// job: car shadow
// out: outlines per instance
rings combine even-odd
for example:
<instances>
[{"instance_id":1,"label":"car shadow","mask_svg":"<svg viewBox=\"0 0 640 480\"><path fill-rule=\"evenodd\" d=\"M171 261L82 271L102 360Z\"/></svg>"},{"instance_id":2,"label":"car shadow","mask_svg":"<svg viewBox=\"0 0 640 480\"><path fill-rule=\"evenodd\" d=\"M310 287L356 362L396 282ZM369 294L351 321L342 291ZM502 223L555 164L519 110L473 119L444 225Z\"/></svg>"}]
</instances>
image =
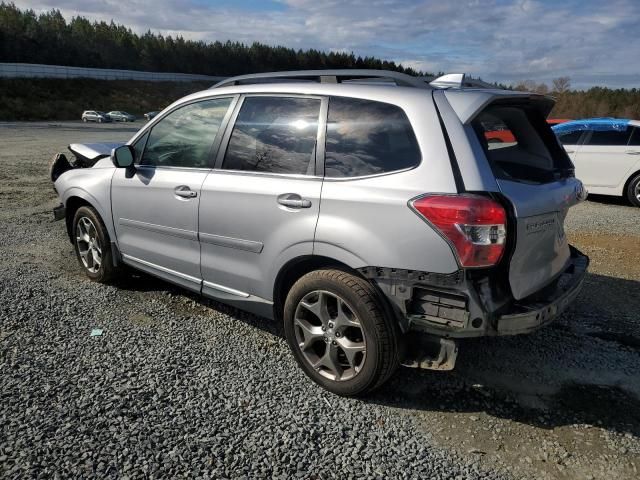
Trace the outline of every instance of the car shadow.
<instances>
[{"instance_id":1,"label":"car shadow","mask_svg":"<svg viewBox=\"0 0 640 480\"><path fill-rule=\"evenodd\" d=\"M587 201L600 204L610 205L627 206L627 207L631 206L627 199L621 196L615 196L592 194L588 194Z\"/></svg>"},{"instance_id":2,"label":"car shadow","mask_svg":"<svg viewBox=\"0 0 640 480\"><path fill-rule=\"evenodd\" d=\"M467 413L484 412L488 415L548 429L564 425L589 424L640 437L640 374L640 303L640 282L588 273L582 292L571 308L552 324L532 334L509 337L487 337L462 341L455 371L445 372L400 368L382 388L364 397L360 401L404 409L422 411ZM161 292L185 296L197 304L222 312L276 337L284 337L281 322L276 322L250 314L190 292L137 271L119 282L118 288L141 292Z\"/></svg>"}]
</instances>

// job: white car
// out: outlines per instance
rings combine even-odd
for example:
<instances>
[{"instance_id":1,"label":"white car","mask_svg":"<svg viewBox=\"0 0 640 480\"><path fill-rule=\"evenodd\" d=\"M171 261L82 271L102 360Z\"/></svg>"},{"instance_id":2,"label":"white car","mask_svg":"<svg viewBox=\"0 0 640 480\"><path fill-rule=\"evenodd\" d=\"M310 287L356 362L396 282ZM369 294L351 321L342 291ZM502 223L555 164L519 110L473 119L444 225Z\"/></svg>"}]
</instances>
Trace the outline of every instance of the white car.
<instances>
[{"instance_id":1,"label":"white car","mask_svg":"<svg viewBox=\"0 0 640 480\"><path fill-rule=\"evenodd\" d=\"M553 127L554 132L566 150L575 166L575 175L583 182L590 193L625 197L634 205L640 207L640 121L610 118L594 118L583 120L576 120L560 124Z\"/></svg>"}]
</instances>

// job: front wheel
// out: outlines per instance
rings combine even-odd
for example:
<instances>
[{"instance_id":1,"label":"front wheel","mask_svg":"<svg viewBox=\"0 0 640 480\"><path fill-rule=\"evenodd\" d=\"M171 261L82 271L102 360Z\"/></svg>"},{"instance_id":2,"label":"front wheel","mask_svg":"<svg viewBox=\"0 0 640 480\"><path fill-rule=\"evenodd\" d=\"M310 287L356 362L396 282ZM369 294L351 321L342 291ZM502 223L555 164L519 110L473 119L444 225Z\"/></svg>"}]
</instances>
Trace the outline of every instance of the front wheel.
<instances>
[{"instance_id":1,"label":"front wheel","mask_svg":"<svg viewBox=\"0 0 640 480\"><path fill-rule=\"evenodd\" d=\"M399 364L398 353L398 325L385 312L380 300L372 285L360 277L341 270L327 269L310 272L297 281L288 294L284 309L284 324L287 341L298 363L309 377L324 388L339 395L350 396L366 393L382 385L391 375Z\"/></svg>"},{"instance_id":2,"label":"front wheel","mask_svg":"<svg viewBox=\"0 0 640 480\"><path fill-rule=\"evenodd\" d=\"M629 182L627 188L626 194L627 198L631 204L637 207L640 207L640 173L637 173Z\"/></svg>"},{"instance_id":3,"label":"front wheel","mask_svg":"<svg viewBox=\"0 0 640 480\"><path fill-rule=\"evenodd\" d=\"M92 280L101 283L105 283L115 279L121 270L113 265L113 254L107 230L96 210L88 206L82 206L76 212L73 221L73 233L74 245L77 258L86 275Z\"/></svg>"}]
</instances>

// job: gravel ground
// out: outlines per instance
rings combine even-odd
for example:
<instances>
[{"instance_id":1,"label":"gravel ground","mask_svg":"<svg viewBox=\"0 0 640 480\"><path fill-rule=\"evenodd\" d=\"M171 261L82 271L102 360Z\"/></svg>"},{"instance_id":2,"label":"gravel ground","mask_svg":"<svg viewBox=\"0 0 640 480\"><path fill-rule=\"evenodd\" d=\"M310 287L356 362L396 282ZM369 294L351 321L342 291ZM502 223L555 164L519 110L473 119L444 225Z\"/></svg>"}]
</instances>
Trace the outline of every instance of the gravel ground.
<instances>
[{"instance_id":1,"label":"gravel ground","mask_svg":"<svg viewBox=\"0 0 640 480\"><path fill-rule=\"evenodd\" d=\"M149 276L133 275L113 287L88 282L78 267L62 223L51 222L51 208L57 203L45 173L48 158L71 142L126 140L138 126L28 123L0 125L0 428L0 476L8 478L40 477L361 478L638 478L640 465L640 312L640 241L639 210L603 198L581 204L570 213L566 229L572 241L593 258L591 272L576 304L560 320L533 335L468 341L462 346L456 371L447 373L400 369L390 383L367 399L345 399L329 394L310 382L296 366L277 324L197 297ZM89 336L98 327L103 335Z\"/></svg>"}]
</instances>

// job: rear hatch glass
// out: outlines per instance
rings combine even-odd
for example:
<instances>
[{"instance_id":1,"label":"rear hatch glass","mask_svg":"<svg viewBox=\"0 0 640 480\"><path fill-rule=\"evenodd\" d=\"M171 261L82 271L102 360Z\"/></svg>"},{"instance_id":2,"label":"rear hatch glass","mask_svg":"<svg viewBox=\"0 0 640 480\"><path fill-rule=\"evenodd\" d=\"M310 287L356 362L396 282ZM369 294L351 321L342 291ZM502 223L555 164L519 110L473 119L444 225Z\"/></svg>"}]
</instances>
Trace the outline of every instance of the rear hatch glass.
<instances>
[{"instance_id":1,"label":"rear hatch glass","mask_svg":"<svg viewBox=\"0 0 640 480\"><path fill-rule=\"evenodd\" d=\"M490 105L477 116L472 123L475 132L484 149L496 177L532 183L542 183L549 182L571 175L573 166L563 150L559 146L552 131L540 113L532 106L502 103Z\"/></svg>"},{"instance_id":2,"label":"rear hatch glass","mask_svg":"<svg viewBox=\"0 0 640 480\"><path fill-rule=\"evenodd\" d=\"M511 202L515 218L515 226L512 230L516 237L509 265L509 281L515 299L522 299L536 292L553 281L564 270L571 255L564 230L564 222L568 209L577 202L581 184L573 175L573 166L541 113L533 103L512 102L499 101L489 105L473 119L472 126L483 148L502 194Z\"/></svg>"}]
</instances>

